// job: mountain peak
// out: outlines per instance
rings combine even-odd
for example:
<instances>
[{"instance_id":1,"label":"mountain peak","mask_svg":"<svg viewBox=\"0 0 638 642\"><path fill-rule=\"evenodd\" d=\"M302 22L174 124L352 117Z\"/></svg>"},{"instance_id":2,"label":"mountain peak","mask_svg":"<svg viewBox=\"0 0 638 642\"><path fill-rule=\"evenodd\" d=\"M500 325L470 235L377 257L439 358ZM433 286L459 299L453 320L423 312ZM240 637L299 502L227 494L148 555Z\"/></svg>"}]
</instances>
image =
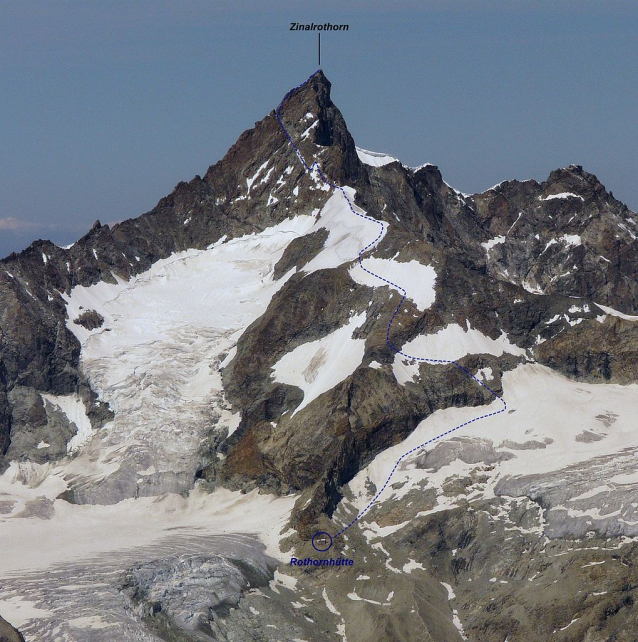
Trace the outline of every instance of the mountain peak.
<instances>
[{"instance_id":1,"label":"mountain peak","mask_svg":"<svg viewBox=\"0 0 638 642\"><path fill-rule=\"evenodd\" d=\"M565 192L566 193L574 193L584 198L599 197L606 198L607 192L604 186L595 175L584 170L582 166L572 164L567 167L557 169L551 172L547 179L542 185L545 191L551 193Z\"/></svg>"},{"instance_id":2,"label":"mountain peak","mask_svg":"<svg viewBox=\"0 0 638 642\"><path fill-rule=\"evenodd\" d=\"M327 107L332 104L330 96L330 92L332 84L325 75L322 69L320 69L307 79L307 81L303 83L298 87L292 90L284 99L279 107L283 107L285 102L295 94L303 100L314 101L321 106Z\"/></svg>"},{"instance_id":3,"label":"mountain peak","mask_svg":"<svg viewBox=\"0 0 638 642\"><path fill-rule=\"evenodd\" d=\"M317 158L317 153L322 152L321 166L333 182L340 184L354 184L360 175L361 164L357 155L354 142L341 113L331 100L331 83L320 68L303 83L286 94L275 113L280 125L296 143L309 165ZM318 151L317 147L330 149Z\"/></svg>"}]
</instances>

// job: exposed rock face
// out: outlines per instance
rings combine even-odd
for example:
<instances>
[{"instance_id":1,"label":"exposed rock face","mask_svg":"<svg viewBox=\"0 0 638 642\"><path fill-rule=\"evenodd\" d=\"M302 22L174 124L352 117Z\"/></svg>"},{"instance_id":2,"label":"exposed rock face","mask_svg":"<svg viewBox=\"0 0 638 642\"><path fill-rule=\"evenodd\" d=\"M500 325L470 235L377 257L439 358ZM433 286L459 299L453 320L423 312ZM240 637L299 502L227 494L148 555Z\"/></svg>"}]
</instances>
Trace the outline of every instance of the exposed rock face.
<instances>
[{"instance_id":1,"label":"exposed rock face","mask_svg":"<svg viewBox=\"0 0 638 642\"><path fill-rule=\"evenodd\" d=\"M0 617L0 642L25 642L24 637L6 621Z\"/></svg>"},{"instance_id":2,"label":"exposed rock face","mask_svg":"<svg viewBox=\"0 0 638 642\"><path fill-rule=\"evenodd\" d=\"M630 313L636 309L636 229L638 222L634 213L608 193L596 177L579 166L572 165L567 168L555 170L544 183L508 181L472 199L483 226L497 242L487 249L489 270L496 277L522 285L531 291L547 294L560 294L593 300Z\"/></svg>"},{"instance_id":3,"label":"exposed rock face","mask_svg":"<svg viewBox=\"0 0 638 642\"><path fill-rule=\"evenodd\" d=\"M65 415L56 409L31 387L15 386L8 395L12 410L11 422L12 428L12 440L9 448L6 453L7 459L22 459L26 456L28 460L40 463L59 458L67 453L67 444L77 432L77 428L71 424Z\"/></svg>"}]
</instances>

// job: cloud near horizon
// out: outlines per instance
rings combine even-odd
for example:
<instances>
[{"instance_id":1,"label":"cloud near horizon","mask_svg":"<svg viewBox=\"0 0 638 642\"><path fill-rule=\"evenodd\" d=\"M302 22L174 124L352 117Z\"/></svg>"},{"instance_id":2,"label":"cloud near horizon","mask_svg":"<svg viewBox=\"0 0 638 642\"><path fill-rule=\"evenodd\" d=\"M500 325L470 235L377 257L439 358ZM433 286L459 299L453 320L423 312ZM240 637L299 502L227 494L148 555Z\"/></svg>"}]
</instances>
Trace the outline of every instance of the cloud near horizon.
<instances>
[{"instance_id":1,"label":"cloud near horizon","mask_svg":"<svg viewBox=\"0 0 638 642\"><path fill-rule=\"evenodd\" d=\"M38 226L34 223L17 219L13 217L6 217L4 218L0 218L0 230L9 231L19 231L32 229Z\"/></svg>"}]
</instances>

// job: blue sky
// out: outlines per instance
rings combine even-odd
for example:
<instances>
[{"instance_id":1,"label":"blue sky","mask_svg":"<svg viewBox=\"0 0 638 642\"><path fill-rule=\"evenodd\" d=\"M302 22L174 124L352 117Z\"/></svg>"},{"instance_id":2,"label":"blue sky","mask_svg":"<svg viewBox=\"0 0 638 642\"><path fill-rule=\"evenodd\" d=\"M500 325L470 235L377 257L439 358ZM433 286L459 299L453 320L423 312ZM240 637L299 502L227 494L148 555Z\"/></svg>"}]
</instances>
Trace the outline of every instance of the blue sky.
<instances>
[{"instance_id":1,"label":"blue sky","mask_svg":"<svg viewBox=\"0 0 638 642\"><path fill-rule=\"evenodd\" d=\"M582 164L634 210L638 209L637 151L638 147L638 2L521 2L405 0L389 4L376 1L315 3L283 0L277 3L184 0L0 2L0 256L22 248L38 237L65 244L83 235L97 218L106 224L147 212L180 181L205 172L243 132L276 106L284 93L316 70L316 34L289 31L290 21L349 23L349 32L323 34L322 68L333 84L333 96L359 146L396 155L409 166L429 162L439 165L446 181L464 192L481 191L507 178L544 180L552 169L572 163Z\"/></svg>"}]
</instances>

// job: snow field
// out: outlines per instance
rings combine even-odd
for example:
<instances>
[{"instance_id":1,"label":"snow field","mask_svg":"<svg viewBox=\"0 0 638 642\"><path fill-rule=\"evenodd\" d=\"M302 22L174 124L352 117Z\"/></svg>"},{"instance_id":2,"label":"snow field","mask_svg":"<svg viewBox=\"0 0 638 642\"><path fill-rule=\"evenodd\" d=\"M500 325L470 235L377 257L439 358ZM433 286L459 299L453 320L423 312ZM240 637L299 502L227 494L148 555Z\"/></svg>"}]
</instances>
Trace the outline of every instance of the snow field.
<instances>
[{"instance_id":1,"label":"snow field","mask_svg":"<svg viewBox=\"0 0 638 642\"><path fill-rule=\"evenodd\" d=\"M398 162L398 159L382 153L374 152L357 147L356 148L357 154L361 162L372 167L378 167L386 165L393 162Z\"/></svg>"},{"instance_id":2,"label":"snow field","mask_svg":"<svg viewBox=\"0 0 638 642\"><path fill-rule=\"evenodd\" d=\"M303 271L308 274L322 269L334 268L357 259L360 251L375 240L383 227L383 236L387 230L387 225L380 222L376 226L373 222L352 213L348 201L354 203L355 192L352 188L344 187L343 189L349 198L347 199L339 188L328 200L319 214L317 221L311 232L321 229L326 229L329 235L320 253L304 266ZM355 211L365 216L369 215L353 204Z\"/></svg>"},{"instance_id":3,"label":"snow field","mask_svg":"<svg viewBox=\"0 0 638 642\"><path fill-rule=\"evenodd\" d=\"M108 427L108 436L94 446L102 452L99 461L123 459L128 451L134 451L142 470L154 466L159 471L192 466L202 431L203 415L222 390L219 372L211 367L222 353L231 349L243 329L264 312L272 296L285 283L287 276L275 282L271 276L274 265L292 239L307 232L316 221L310 216L299 216L262 232L215 244L206 250L181 252L156 263L150 270L126 282L74 288L68 300L69 327L83 344L81 362L94 388L116 413L115 419ZM71 322L82 309L96 309L105 319L105 327L90 332ZM219 407L220 421L232 431L237 425L238 417ZM116 448L115 452L105 455L104 445Z\"/></svg>"},{"instance_id":4,"label":"snow field","mask_svg":"<svg viewBox=\"0 0 638 642\"><path fill-rule=\"evenodd\" d=\"M316 218L303 215L257 234L218 243L203 251L191 250L171 256L130 280L75 288L67 298L68 326L82 343L81 365L101 399L109 402L116 415L114 420L93 434L80 398L45 395L46 400L64 412L80 429L69 446L78 456L48 465L14 462L0 478L0 494L7 503L7 512L0 514L0 536L5 553L0 560L0 574L23 573L110 553L116 558L135 547L151 546L179 535L251 533L262 539L272 557L280 557L279 537L297 497L276 498L266 495L218 490L211 494L195 488L186 497L171 493L171 477L181 470L190 481L199 462L198 445L215 417L219 428L235 429L240 418L224 408L219 366L225 352L232 359L232 348L247 325L263 314L272 296L285 283L287 276L275 282L271 271L291 240L310 231ZM98 489L123 471L130 471L141 497L107 497L105 505L73 504L57 499L73 479ZM104 327L89 332L72 321L87 308L97 310L105 319ZM7 604L3 598L0 609L15 619L45 616L25 603ZM49 517L42 519L32 513L41 504ZM146 497L142 492L149 485L157 490ZM119 480L107 492L120 492Z\"/></svg>"},{"instance_id":5,"label":"snow field","mask_svg":"<svg viewBox=\"0 0 638 642\"><path fill-rule=\"evenodd\" d=\"M620 451L631 446L638 446L638 436L632 419L638 411L638 384L626 386L611 384L602 386L571 381L546 367L535 364L523 364L503 375L503 397L507 399L509 412L490 417L489 422L473 423L427 447L430 452L439 443L464 437L492 441L496 451L510 453L514 458L496 463L491 479L481 496L490 497L496 480L507 476L540 475L563 469L572 464ZM404 453L433 437L480 414L500 409L501 403L496 399L490 406L478 408L451 408L437 411L420 423L412 434L403 442L379 454L369 466L359 472L348 485L356 498L354 503L357 510L363 510L370 498L366 485L368 478L380 489L397 461ZM414 459L421 453L416 453L408 460L404 460L394 474L391 483L408 482L401 488L388 493L378 501L397 500L422 483L439 489L447 478L467 475L480 464L469 464L457 459L435 471L415 468ZM604 437L596 442L575 441L586 429ZM382 536L396 530L403 525L381 528L372 526L371 536ZM605 427L599 418L611 410L618 416L610 427ZM543 442L547 447L537 449L511 448L532 441ZM436 511L455 504L456 498L440 498Z\"/></svg>"},{"instance_id":6,"label":"snow field","mask_svg":"<svg viewBox=\"0 0 638 642\"><path fill-rule=\"evenodd\" d=\"M381 287L388 286L402 294L404 290L407 294L406 298L412 300L420 311L426 310L434 303L435 295L436 271L432 266L422 264L415 260L407 262L399 262L388 259L366 258L361 260L361 265L355 265L350 270L350 276L356 283L372 287ZM381 279L373 275L378 275Z\"/></svg>"},{"instance_id":7,"label":"snow field","mask_svg":"<svg viewBox=\"0 0 638 642\"><path fill-rule=\"evenodd\" d=\"M124 500L114 505L74 505L54 498L65 472L62 468L51 471L58 479L58 483L47 483L45 487L31 488L13 480L5 474L0 479L0 490L30 502L45 495L54 502L55 514L51 519L19 518L19 512L0 515L0 529L5 553L0 560L0 571L3 575L20 574L62 563L67 563L109 552L117 553L139 546L149 546L171 537L177 529L182 534L221 534L244 533L257 535L266 546L266 552L273 557L284 560L279 548L279 532L284 528L297 496L278 498L254 490L246 494L220 489L212 493L195 488L186 498L175 494Z\"/></svg>"},{"instance_id":8,"label":"snow field","mask_svg":"<svg viewBox=\"0 0 638 642\"><path fill-rule=\"evenodd\" d=\"M457 324L451 324L434 334L419 336L404 345L401 350L402 354L396 354L393 364L393 372L398 382L403 385L408 382L414 381L419 372L420 361L408 359L405 354L446 362L455 361L469 354L489 354L497 356L507 353L519 356L526 356L526 351L511 343L504 332L496 339L492 339L484 335L478 330L471 328L468 320L466 330Z\"/></svg>"}]
</instances>

